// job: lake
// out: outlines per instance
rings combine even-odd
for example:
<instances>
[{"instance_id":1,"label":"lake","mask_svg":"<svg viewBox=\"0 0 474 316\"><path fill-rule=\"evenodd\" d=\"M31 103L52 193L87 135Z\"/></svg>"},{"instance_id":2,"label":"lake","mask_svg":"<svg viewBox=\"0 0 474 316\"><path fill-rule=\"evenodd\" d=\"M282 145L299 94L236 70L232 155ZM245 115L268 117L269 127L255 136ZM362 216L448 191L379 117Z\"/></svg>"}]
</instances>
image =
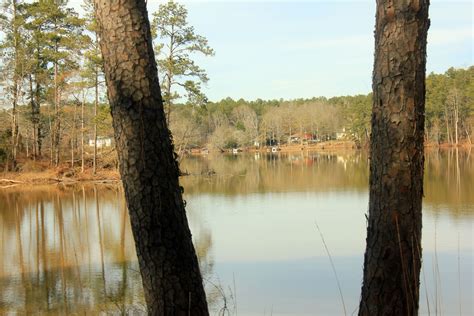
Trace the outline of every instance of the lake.
<instances>
[{"instance_id":1,"label":"lake","mask_svg":"<svg viewBox=\"0 0 474 316\"><path fill-rule=\"evenodd\" d=\"M321 153L304 152L295 154L247 154L186 157L181 164L181 169L191 174L181 178L187 204L187 212L204 279L212 315L225 309L234 315L339 315L356 313L360 294L368 203L368 156L359 152ZM76 184L72 185L26 186L11 186L0 189L0 314L40 313L45 314L141 314L145 311L143 294L129 221L121 186L117 184ZM423 207L423 268L421 277L420 314L447 315L474 315L473 288L474 158L469 151L433 151L425 154L425 195ZM324 242L332 258L343 296L343 303Z\"/></svg>"}]
</instances>

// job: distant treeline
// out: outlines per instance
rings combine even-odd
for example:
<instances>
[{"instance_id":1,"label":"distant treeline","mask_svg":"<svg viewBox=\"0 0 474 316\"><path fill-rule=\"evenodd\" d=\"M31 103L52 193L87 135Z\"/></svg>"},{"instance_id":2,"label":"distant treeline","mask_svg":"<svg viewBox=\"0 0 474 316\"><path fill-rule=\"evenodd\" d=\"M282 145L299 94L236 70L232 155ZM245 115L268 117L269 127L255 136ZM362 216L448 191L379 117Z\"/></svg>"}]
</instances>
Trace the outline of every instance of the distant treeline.
<instances>
[{"instance_id":1,"label":"distant treeline","mask_svg":"<svg viewBox=\"0 0 474 316\"><path fill-rule=\"evenodd\" d=\"M45 161L57 166L67 160L71 165L92 166L94 170L98 162L105 162L105 153L112 152L113 146L108 150L100 150L110 145L113 137L109 107L105 95L104 76L92 0L83 0L83 15L79 15L66 1L14 1L2 1L0 8L0 165L6 169L18 169L16 165L17 157ZM166 36L169 20L175 15L186 17L186 8L174 2L169 2L153 14L154 41L167 117L178 153L193 148L225 149L239 147L274 145L289 143L308 143L334 139L354 140L360 147L366 145L370 136L371 94L352 96L288 100L260 100L250 101L227 98L217 102L209 102L199 87L208 80L206 73L191 60L189 54L199 47L202 54L211 56L213 52L204 37L196 35L185 20L180 27L195 41L170 42ZM473 66L465 69L449 69L443 74L430 74L427 78L426 123L426 141L432 143L471 143L473 127ZM183 51L170 66L170 57L161 49L164 45L178 45ZM186 87L185 91L171 89L171 83L179 83ZM198 78L190 78L185 74L195 74Z\"/></svg>"},{"instance_id":2,"label":"distant treeline","mask_svg":"<svg viewBox=\"0 0 474 316\"><path fill-rule=\"evenodd\" d=\"M217 102L209 102L201 107L189 103L173 105L170 120L170 125L176 149L179 153L194 148L226 149L240 147L259 146L294 143L309 143L333 139L352 140L363 148L369 140L372 94L363 95L334 97L330 98L320 97L309 99L283 100L260 100L250 101L227 98ZM452 144L471 143L474 120L474 84L472 80L474 67L464 69L449 69L443 74L431 74L427 76L426 113L426 141L434 144L447 143ZM87 146L93 137L93 125L97 124L99 138L114 136L107 103L99 104L96 119L93 110L95 102L81 102L73 98L62 103L61 120L61 161L77 158L81 150L81 134L85 132L86 162L90 163L92 147ZM33 130L34 126L31 121L31 109L26 103L18 106L19 145L17 150L24 156L32 154ZM0 110L0 159L5 159L11 144L11 108ZM43 155L49 158L52 140L49 136L54 108L44 105L39 126L43 127ZM82 106L84 106L84 117L82 117Z\"/></svg>"},{"instance_id":3,"label":"distant treeline","mask_svg":"<svg viewBox=\"0 0 474 316\"><path fill-rule=\"evenodd\" d=\"M371 128L370 124L372 101L372 94L335 97L330 98L318 97L310 99L282 100L263 100L247 101L242 99L236 100L228 98L199 107L190 104L175 106L170 122L175 144L178 151L184 148L210 146L222 149L248 146L305 142L315 142L333 139L342 139L354 141L361 146L367 144ZM426 142L438 144L444 143L457 144L464 142L471 143L474 120L474 84L473 80L474 66L466 69L457 69L451 68L443 74L430 73L427 77L426 114Z\"/></svg>"}]
</instances>

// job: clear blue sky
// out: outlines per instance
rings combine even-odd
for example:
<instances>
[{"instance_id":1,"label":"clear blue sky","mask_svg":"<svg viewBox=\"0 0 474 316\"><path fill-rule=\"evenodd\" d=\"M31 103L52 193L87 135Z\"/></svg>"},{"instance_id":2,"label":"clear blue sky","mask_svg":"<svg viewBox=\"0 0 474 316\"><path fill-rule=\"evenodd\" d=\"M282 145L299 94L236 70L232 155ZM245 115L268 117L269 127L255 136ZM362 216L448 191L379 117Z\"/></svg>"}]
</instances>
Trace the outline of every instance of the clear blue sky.
<instances>
[{"instance_id":1,"label":"clear blue sky","mask_svg":"<svg viewBox=\"0 0 474 316\"><path fill-rule=\"evenodd\" d=\"M179 1L188 8L190 24L194 26L198 34L205 36L216 52L215 57L196 58L200 65L207 70L210 80L205 90L210 100L215 101L226 97L251 99L287 99L318 96L330 96L368 93L371 89L371 76L373 61L375 10L375 0L319 1L261 1ZM430 12L431 26L429 31L427 72L443 72L450 67L466 67L473 64L473 6L472 1L431 0ZM162 1L148 0L149 13L156 11Z\"/></svg>"}]
</instances>

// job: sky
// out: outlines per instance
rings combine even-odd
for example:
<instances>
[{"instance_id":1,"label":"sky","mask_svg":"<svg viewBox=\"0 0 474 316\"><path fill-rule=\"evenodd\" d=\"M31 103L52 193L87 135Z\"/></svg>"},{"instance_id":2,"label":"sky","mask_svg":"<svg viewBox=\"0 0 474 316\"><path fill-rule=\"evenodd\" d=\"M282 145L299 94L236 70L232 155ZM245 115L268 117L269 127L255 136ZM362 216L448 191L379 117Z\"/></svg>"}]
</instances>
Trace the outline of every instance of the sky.
<instances>
[{"instance_id":1,"label":"sky","mask_svg":"<svg viewBox=\"0 0 474 316\"><path fill-rule=\"evenodd\" d=\"M210 79L204 91L212 102L228 97L236 99L243 98L248 100L263 99L288 99L361 94L371 92L371 76L373 64L375 11L375 0L291 1L195 1L180 1L188 10L188 20L198 34L205 36L216 53L213 57L195 56L196 62L206 70ZM450 67L467 67L473 64L473 1L431 0L430 11L431 26L428 35L427 72L442 73ZM155 12L162 1L148 0L148 13ZM78 8L80 0L74 0L70 3Z\"/></svg>"}]
</instances>

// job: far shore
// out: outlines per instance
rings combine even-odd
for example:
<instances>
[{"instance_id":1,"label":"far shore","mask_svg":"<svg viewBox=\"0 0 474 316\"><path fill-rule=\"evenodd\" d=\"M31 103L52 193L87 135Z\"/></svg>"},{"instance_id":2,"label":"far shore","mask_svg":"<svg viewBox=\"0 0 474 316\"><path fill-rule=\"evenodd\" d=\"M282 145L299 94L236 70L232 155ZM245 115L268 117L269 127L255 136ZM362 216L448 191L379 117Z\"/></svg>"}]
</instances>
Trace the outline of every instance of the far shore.
<instances>
[{"instance_id":1,"label":"far shore","mask_svg":"<svg viewBox=\"0 0 474 316\"><path fill-rule=\"evenodd\" d=\"M94 174L90 165L82 171L79 163L72 169L67 161L58 167L49 167L48 163L44 161L34 162L28 159L23 161L23 165L26 161L29 168L21 171L22 161L19 160L20 171L14 172L0 172L0 189L7 188L24 184L33 185L56 184L60 183L67 184L71 184L83 182L98 183L108 183L121 181L118 169L114 168L98 168ZM356 143L349 141L330 141L313 144L296 144L277 146L267 146L260 148L240 148L236 150L193 150L188 152L185 156L201 156L217 154L226 154L265 153L275 154L282 153L303 153L312 152L339 153L363 150L368 150L367 146L357 146ZM470 150L473 146L468 143L463 143L456 147L449 144L425 144L425 150L429 151L438 150L446 150L458 148L462 150ZM34 168L30 168L33 162Z\"/></svg>"}]
</instances>

